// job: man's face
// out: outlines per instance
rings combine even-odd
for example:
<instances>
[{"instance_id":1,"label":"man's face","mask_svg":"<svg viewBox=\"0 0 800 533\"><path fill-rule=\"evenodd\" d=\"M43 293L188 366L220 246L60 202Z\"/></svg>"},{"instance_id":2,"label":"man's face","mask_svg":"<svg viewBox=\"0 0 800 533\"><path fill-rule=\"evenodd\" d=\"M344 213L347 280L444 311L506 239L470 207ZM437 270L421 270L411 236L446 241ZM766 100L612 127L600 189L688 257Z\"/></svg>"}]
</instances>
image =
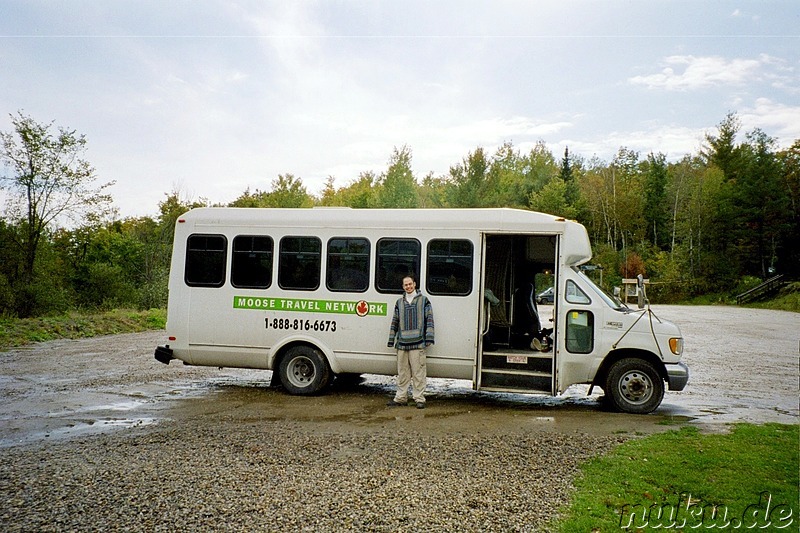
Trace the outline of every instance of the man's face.
<instances>
[{"instance_id":1,"label":"man's face","mask_svg":"<svg viewBox=\"0 0 800 533\"><path fill-rule=\"evenodd\" d=\"M416 288L416 284L412 278L407 277L403 279L403 288L405 292L409 294L413 294L414 293Z\"/></svg>"}]
</instances>

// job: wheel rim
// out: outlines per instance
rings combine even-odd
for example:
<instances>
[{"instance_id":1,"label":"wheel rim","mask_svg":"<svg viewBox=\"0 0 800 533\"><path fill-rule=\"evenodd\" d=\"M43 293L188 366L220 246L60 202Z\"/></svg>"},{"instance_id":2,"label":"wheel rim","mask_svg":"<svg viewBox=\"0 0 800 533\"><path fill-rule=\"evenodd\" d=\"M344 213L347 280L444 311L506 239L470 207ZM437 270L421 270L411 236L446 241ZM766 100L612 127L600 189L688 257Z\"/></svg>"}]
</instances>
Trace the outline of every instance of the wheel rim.
<instances>
[{"instance_id":1,"label":"wheel rim","mask_svg":"<svg viewBox=\"0 0 800 533\"><path fill-rule=\"evenodd\" d=\"M618 388L620 395L626 399L629 403L637 405L643 404L649 401L654 393L654 384L647 374L638 370L631 370L622 375L618 383Z\"/></svg>"},{"instance_id":2,"label":"wheel rim","mask_svg":"<svg viewBox=\"0 0 800 533\"><path fill-rule=\"evenodd\" d=\"M304 356L300 356L292 359L289 363L287 369L287 378L294 387L302 388L309 386L313 381L316 375L316 369L314 363L310 358Z\"/></svg>"}]
</instances>

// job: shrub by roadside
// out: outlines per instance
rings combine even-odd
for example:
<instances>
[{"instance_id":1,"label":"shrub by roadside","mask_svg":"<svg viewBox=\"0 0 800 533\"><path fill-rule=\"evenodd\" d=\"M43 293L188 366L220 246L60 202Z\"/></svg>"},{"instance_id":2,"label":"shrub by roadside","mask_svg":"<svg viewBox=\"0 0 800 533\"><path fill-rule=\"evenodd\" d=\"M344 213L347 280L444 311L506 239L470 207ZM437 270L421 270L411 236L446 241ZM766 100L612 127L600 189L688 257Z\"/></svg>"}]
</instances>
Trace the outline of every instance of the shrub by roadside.
<instances>
[{"instance_id":1,"label":"shrub by roadside","mask_svg":"<svg viewBox=\"0 0 800 533\"><path fill-rule=\"evenodd\" d=\"M142 311L127 309L118 309L110 311L97 313L84 313L72 311L63 315L23 319L9 318L0 318L0 351L32 343L64 338L71 339L127 333L131 333L164 328L166 323L166 309L153 309Z\"/></svg>"}]
</instances>

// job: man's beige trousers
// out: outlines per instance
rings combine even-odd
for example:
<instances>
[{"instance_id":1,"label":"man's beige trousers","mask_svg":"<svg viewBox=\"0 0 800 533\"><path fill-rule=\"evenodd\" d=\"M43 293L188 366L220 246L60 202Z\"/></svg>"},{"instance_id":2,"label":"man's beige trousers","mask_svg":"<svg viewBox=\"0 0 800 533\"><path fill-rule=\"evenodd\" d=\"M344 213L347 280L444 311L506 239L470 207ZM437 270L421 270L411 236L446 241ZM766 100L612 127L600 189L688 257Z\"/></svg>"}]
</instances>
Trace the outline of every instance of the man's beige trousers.
<instances>
[{"instance_id":1,"label":"man's beige trousers","mask_svg":"<svg viewBox=\"0 0 800 533\"><path fill-rule=\"evenodd\" d=\"M397 350L398 377L397 382L398 388L395 396L394 401L398 403L407 403L409 385L412 385L412 396L414 401L420 403L425 403L424 391L426 387L426 358L424 349L418 349L414 350Z\"/></svg>"}]
</instances>

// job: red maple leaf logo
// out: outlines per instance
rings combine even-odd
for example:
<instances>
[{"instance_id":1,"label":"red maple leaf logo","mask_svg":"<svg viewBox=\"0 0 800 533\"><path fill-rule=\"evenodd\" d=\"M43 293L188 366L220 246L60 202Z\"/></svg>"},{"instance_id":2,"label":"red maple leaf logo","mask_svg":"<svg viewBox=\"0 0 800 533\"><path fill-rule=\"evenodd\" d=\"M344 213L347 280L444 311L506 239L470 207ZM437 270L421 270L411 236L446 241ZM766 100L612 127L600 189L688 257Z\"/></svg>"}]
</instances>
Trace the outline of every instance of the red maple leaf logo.
<instances>
[{"instance_id":1,"label":"red maple leaf logo","mask_svg":"<svg viewBox=\"0 0 800 533\"><path fill-rule=\"evenodd\" d=\"M362 300L357 303L356 307L356 311L358 316L362 317L367 315L369 311L369 306L367 302L363 300Z\"/></svg>"}]
</instances>

